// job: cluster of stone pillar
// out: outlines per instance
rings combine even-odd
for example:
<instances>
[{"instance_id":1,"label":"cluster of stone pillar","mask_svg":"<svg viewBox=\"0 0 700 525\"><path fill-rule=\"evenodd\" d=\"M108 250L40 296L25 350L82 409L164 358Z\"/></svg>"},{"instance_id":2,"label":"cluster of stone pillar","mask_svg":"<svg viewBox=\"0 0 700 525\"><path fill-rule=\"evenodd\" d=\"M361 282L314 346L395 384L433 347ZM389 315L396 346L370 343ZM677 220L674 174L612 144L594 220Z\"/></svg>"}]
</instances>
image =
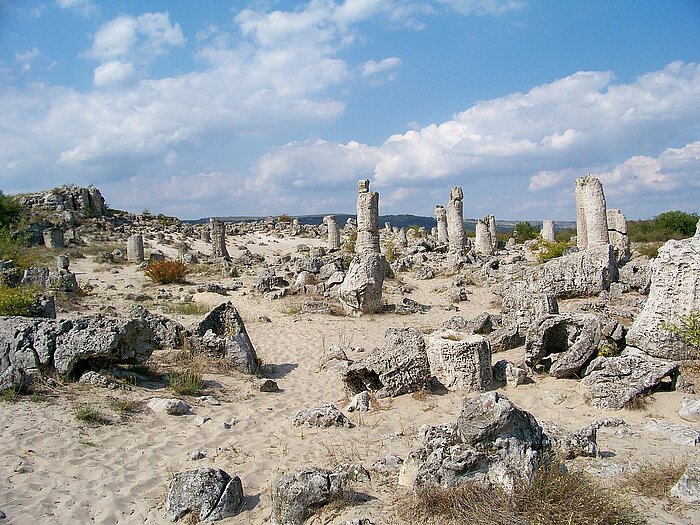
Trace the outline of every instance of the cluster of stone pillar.
<instances>
[{"instance_id":1,"label":"cluster of stone pillar","mask_svg":"<svg viewBox=\"0 0 700 525\"><path fill-rule=\"evenodd\" d=\"M224 222L217 219L210 219L210 234L212 250L212 255L215 257L219 257L230 258L226 247L226 231Z\"/></svg>"},{"instance_id":2,"label":"cluster of stone pillar","mask_svg":"<svg viewBox=\"0 0 700 525\"><path fill-rule=\"evenodd\" d=\"M378 192L369 192L370 181L365 179L358 182L357 217L357 237L355 245L355 253L370 252L380 253L379 220L378 208L379 196Z\"/></svg>"}]
</instances>

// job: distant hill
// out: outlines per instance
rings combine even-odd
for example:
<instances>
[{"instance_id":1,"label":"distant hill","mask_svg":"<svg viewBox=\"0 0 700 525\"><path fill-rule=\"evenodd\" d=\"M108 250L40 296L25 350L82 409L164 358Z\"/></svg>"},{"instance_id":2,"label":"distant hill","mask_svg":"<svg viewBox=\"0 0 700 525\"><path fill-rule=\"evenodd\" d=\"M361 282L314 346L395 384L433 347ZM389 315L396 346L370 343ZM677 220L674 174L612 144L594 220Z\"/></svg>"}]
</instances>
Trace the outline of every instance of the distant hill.
<instances>
[{"instance_id":1,"label":"distant hill","mask_svg":"<svg viewBox=\"0 0 700 525\"><path fill-rule=\"evenodd\" d=\"M432 217L419 216L408 214L400 214L396 215L383 215L379 217L379 223L380 229L384 227L385 222L389 222L393 226L404 228L412 226L424 227L428 230L436 226L436 220ZM298 218L300 223L306 225L318 225L322 224L324 216L329 214L319 214L317 215L308 215L292 216L292 218ZM237 216L227 216L225 217L213 217L228 222L250 222L259 220L265 217ZM518 221L500 220L496 219L497 231L502 232L512 232ZM556 229L575 228L575 221L559 221L555 223ZM477 219L464 219L465 230L469 232L474 232ZM355 219L356 215L345 214L334 214L338 220L339 225L343 226L349 217ZM182 221L192 224L199 224L208 222L209 217L192 220ZM543 221L528 221L535 227L541 227Z\"/></svg>"}]
</instances>

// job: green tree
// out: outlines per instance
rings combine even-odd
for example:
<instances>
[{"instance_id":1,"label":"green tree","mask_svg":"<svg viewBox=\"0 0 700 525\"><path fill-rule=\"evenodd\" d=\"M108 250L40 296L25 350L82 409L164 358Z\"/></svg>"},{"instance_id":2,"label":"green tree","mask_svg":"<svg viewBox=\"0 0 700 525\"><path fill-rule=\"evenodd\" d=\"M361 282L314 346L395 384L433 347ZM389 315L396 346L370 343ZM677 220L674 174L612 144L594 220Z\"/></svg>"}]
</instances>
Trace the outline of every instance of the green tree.
<instances>
[{"instance_id":1,"label":"green tree","mask_svg":"<svg viewBox=\"0 0 700 525\"><path fill-rule=\"evenodd\" d=\"M687 213L679 210L675 210L662 213L653 218L656 228L664 230L669 230L683 234L685 236L689 236L694 235L699 217L696 213Z\"/></svg>"},{"instance_id":2,"label":"green tree","mask_svg":"<svg viewBox=\"0 0 700 525\"><path fill-rule=\"evenodd\" d=\"M528 240L537 238L539 234L535 227L534 228L530 222L525 221L517 222L514 228L514 237L518 243L522 243Z\"/></svg>"},{"instance_id":3,"label":"green tree","mask_svg":"<svg viewBox=\"0 0 700 525\"><path fill-rule=\"evenodd\" d=\"M0 228L10 227L16 225L20 220L22 212L22 207L13 197L4 195L0 189Z\"/></svg>"}]
</instances>

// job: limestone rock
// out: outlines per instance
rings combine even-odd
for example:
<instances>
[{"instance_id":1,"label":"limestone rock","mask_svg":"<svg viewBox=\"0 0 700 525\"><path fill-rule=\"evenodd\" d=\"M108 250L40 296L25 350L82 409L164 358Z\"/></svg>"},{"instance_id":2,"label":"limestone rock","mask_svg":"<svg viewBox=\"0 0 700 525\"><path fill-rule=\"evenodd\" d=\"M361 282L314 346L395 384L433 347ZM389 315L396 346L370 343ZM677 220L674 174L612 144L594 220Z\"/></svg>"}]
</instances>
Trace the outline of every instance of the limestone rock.
<instances>
[{"instance_id":1,"label":"limestone rock","mask_svg":"<svg viewBox=\"0 0 700 525\"><path fill-rule=\"evenodd\" d=\"M387 273L388 264L383 255L370 251L357 254L351 263L346 276L338 290L338 296L342 305L347 312L354 315L361 315L367 313L379 312L383 306L382 297L382 286Z\"/></svg>"},{"instance_id":2,"label":"limestone rock","mask_svg":"<svg viewBox=\"0 0 700 525\"><path fill-rule=\"evenodd\" d=\"M199 521L216 521L239 514L244 509L244 495L241 481L238 476L232 477L221 469L204 468L177 473L170 482L165 502L165 518L171 521L176 522L191 512L197 514Z\"/></svg>"},{"instance_id":3,"label":"limestone rock","mask_svg":"<svg viewBox=\"0 0 700 525\"><path fill-rule=\"evenodd\" d=\"M663 378L672 376L677 373L678 367L677 363L654 358L640 352L626 351L623 355L616 357L599 357L593 360L586 369L584 378L581 384L586 389L592 405L596 408L621 409L635 397L645 392L658 384Z\"/></svg>"},{"instance_id":4,"label":"limestone rock","mask_svg":"<svg viewBox=\"0 0 700 525\"><path fill-rule=\"evenodd\" d=\"M272 513L270 523L277 525L301 525L321 507L329 503L340 496L344 491L348 481L348 474L344 471L333 472L328 470L309 467L296 473L283 475L275 484L272 497Z\"/></svg>"},{"instance_id":5,"label":"limestone rock","mask_svg":"<svg viewBox=\"0 0 700 525\"><path fill-rule=\"evenodd\" d=\"M678 413L681 418L688 421L696 422L700 421L700 399L687 397L682 400L681 407Z\"/></svg>"},{"instance_id":6,"label":"limestone rock","mask_svg":"<svg viewBox=\"0 0 700 525\"><path fill-rule=\"evenodd\" d=\"M553 376L559 378L575 376L593 357L597 351L601 341L601 325L599 319L593 314L551 314L542 317L533 322L528 330L526 338L525 362L530 368L547 370Z\"/></svg>"},{"instance_id":7,"label":"limestone rock","mask_svg":"<svg viewBox=\"0 0 700 525\"><path fill-rule=\"evenodd\" d=\"M460 336L457 332L449 330L435 332L427 337L426 348L431 374L446 388L469 392L483 390L489 386L492 380L491 359L491 350L488 340L479 335Z\"/></svg>"},{"instance_id":8,"label":"limestone rock","mask_svg":"<svg viewBox=\"0 0 700 525\"><path fill-rule=\"evenodd\" d=\"M385 346L383 350L377 349L368 356L351 364L342 376L346 389L351 396L365 390L376 392L378 397L392 397L420 390L428 387L431 375L429 362L425 348L425 343L422 333L416 328L390 329L385 333Z\"/></svg>"},{"instance_id":9,"label":"limestone rock","mask_svg":"<svg viewBox=\"0 0 700 525\"><path fill-rule=\"evenodd\" d=\"M355 395L346 409L349 412L357 411L366 412L370 410L370 395L368 391L364 391Z\"/></svg>"},{"instance_id":10,"label":"limestone rock","mask_svg":"<svg viewBox=\"0 0 700 525\"><path fill-rule=\"evenodd\" d=\"M573 459L577 457L597 457L597 426L593 424L572 432L565 431L550 422L543 422L542 427L553 449L557 450L564 459Z\"/></svg>"},{"instance_id":11,"label":"limestone rock","mask_svg":"<svg viewBox=\"0 0 700 525\"><path fill-rule=\"evenodd\" d=\"M683 359L688 357L686 346L678 336L661 327L663 322L677 323L680 317L694 311L700 310L700 235L682 240L670 240L659 249L658 256L651 262L651 284L647 301L643 309L634 322L627 335L627 343L638 348L655 357L670 359Z\"/></svg>"},{"instance_id":12,"label":"limestone rock","mask_svg":"<svg viewBox=\"0 0 700 525\"><path fill-rule=\"evenodd\" d=\"M543 293L534 293L524 285L519 285L509 286L504 293L502 301L502 323L504 327L509 327L515 325L523 328L522 333L525 333L526 329L534 319L547 314L555 314L559 312L558 303L555 295Z\"/></svg>"},{"instance_id":13,"label":"limestone rock","mask_svg":"<svg viewBox=\"0 0 700 525\"><path fill-rule=\"evenodd\" d=\"M153 398L147 402L147 407L156 413L163 413L171 415L183 415L189 413L191 408L189 404L177 398Z\"/></svg>"},{"instance_id":14,"label":"limestone rock","mask_svg":"<svg viewBox=\"0 0 700 525\"><path fill-rule=\"evenodd\" d=\"M204 318L189 329L190 333L189 341L192 348L212 357L226 358L236 369L245 373L255 373L258 366L258 359L254 348L245 328L243 321L234 305L230 301L221 304L209 312Z\"/></svg>"},{"instance_id":15,"label":"limestone rock","mask_svg":"<svg viewBox=\"0 0 700 525\"><path fill-rule=\"evenodd\" d=\"M330 427L344 427L351 428L353 425L349 419L332 404L328 404L306 409L299 412L294 416L293 425L298 426L327 428Z\"/></svg>"},{"instance_id":16,"label":"limestone rock","mask_svg":"<svg viewBox=\"0 0 700 525\"><path fill-rule=\"evenodd\" d=\"M687 504L694 505L700 504L700 465L696 464L692 464L688 466L678 482L671 488L671 495Z\"/></svg>"}]
</instances>

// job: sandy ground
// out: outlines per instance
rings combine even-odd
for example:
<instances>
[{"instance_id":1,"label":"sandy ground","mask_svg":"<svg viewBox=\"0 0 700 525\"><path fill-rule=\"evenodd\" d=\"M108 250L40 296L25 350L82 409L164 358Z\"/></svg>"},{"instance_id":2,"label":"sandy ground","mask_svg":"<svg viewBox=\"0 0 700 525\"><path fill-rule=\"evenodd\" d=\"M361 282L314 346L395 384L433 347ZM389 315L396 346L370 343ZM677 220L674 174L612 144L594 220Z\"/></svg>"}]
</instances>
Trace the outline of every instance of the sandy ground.
<instances>
[{"instance_id":1,"label":"sandy ground","mask_svg":"<svg viewBox=\"0 0 700 525\"><path fill-rule=\"evenodd\" d=\"M355 422L355 428L303 429L291 425L291 416L301 409L330 402L344 410L347 400L337 373L318 370L318 358L331 344L346 343L358 350L348 357L357 358L381 345L386 328L414 326L432 330L455 314L470 318L485 311L499 313L497 298L483 288L473 287L469 302L459 303L459 312L447 311L448 295L432 291L449 279L418 281L403 273L401 279L417 288L409 297L434 308L428 313L411 315L381 314L357 318L298 313L299 296L270 301L246 292L254 276L231 279L195 273L186 285L154 286L131 264L120 265L117 273L87 257L70 263L80 282L94 285L92 293L81 301L91 312L110 307L125 312L131 303L123 299L124 293L145 293L154 297L159 289L171 290L175 298L208 281L228 285L240 279L247 285L226 297L211 293L195 294L194 301L213 306L230 299L241 313L257 353L268 366L281 389L278 393L262 393L255 388L255 379L240 374L206 373L207 390L222 403L217 407L195 398L184 398L193 406L192 415L178 416L155 415L147 409L125 418L111 407L110 398L146 401L152 397L173 397L172 392L161 386L111 390L74 383L56 387L51 395L35 402L23 396L18 402L0 404L0 509L7 514L7 524L138 523L168 523L163 517L163 504L168 482L174 473L203 466L217 467L241 477L246 497L246 511L221 523L266 523L270 514L272 485L281 475L307 466L330 467L340 463L361 462L366 468L388 453L404 457L418 445L417 432L421 425L456 421L463 393L382 399L372 412L347 414ZM695 447L673 443L666 434L645 429L650 420L690 426L676 415L684 393L657 393L646 409L635 411L599 411L586 404L576 381L537 377L533 383L500 391L522 408L532 412L538 420L550 420L571 431L605 416L624 418L626 427L600 429L597 439L603 458L576 460L583 466L617 464L622 470L643 462L687 461L699 458ZM309 523L337 523L356 517L368 517L378 524L392 523L388 509L401 489L394 478L375 474L371 482L352 486L368 500L342 509L335 507L323 511ZM320 240L280 239L253 235L229 239L229 252L236 257L242 244L263 255L293 252L297 243L321 244ZM638 500L652 524L700 524L699 509ZM73 413L76 404L97 403L114 423L95 427L78 421ZM394 304L400 299L395 282L387 281L387 301ZM494 361L504 358L521 359L522 349L494 355ZM158 351L152 360L157 363L171 360L172 352ZM197 320L198 316L169 315L186 325ZM205 450L207 458L195 462L188 456L195 450ZM195 425L197 415L212 418L201 426ZM176 255L172 246L157 246L170 255ZM197 242L192 249L208 252L206 245Z\"/></svg>"}]
</instances>

